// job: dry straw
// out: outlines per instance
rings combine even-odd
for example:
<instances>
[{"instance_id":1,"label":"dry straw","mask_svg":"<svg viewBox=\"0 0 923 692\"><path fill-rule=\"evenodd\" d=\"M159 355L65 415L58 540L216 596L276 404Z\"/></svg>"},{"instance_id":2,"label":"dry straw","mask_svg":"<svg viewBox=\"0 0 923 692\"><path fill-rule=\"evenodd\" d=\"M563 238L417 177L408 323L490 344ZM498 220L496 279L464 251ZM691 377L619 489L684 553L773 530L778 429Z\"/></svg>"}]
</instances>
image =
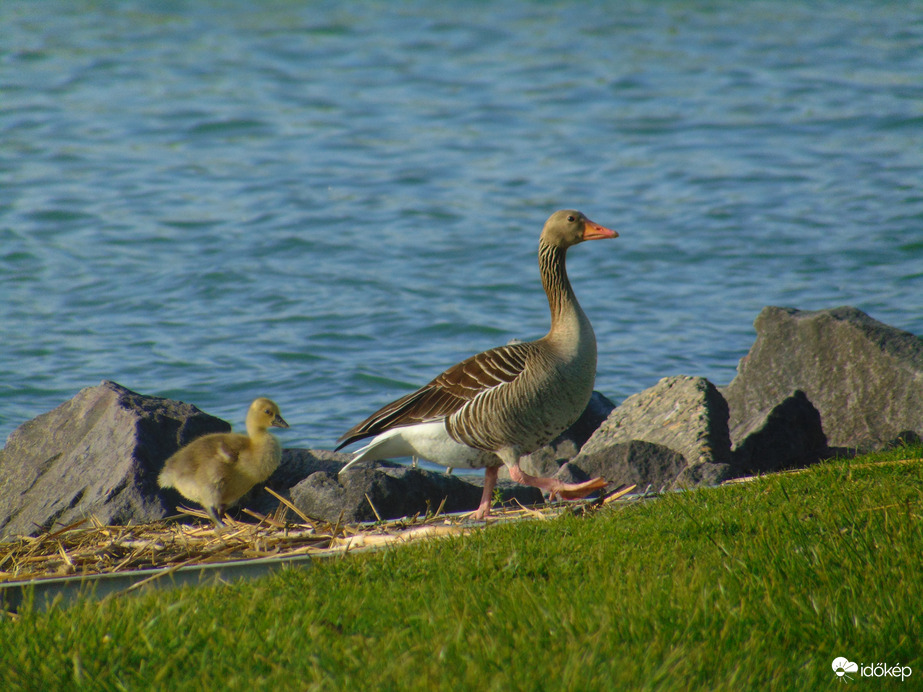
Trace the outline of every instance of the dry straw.
<instances>
[{"instance_id":1,"label":"dry straw","mask_svg":"<svg viewBox=\"0 0 923 692\"><path fill-rule=\"evenodd\" d=\"M354 549L397 544L428 537L465 534L484 524L471 522L468 514L443 515L441 505L435 513L396 520L354 525L312 521L287 500L268 489L281 503L271 517L243 510L257 521L252 523L225 518L227 525L223 530L216 529L203 511L182 507L183 513L204 521L200 524L188 524L175 521L165 521L142 525L106 526L91 517L36 537L22 537L0 544L0 583L66 577L128 572L151 568L172 570L187 566L241 560L345 553ZM520 506L495 509L490 523L536 518L547 519L565 512L585 512L623 498L633 490L634 485L596 501L560 503L533 508ZM297 522L288 521L289 511L297 517Z\"/></svg>"}]
</instances>

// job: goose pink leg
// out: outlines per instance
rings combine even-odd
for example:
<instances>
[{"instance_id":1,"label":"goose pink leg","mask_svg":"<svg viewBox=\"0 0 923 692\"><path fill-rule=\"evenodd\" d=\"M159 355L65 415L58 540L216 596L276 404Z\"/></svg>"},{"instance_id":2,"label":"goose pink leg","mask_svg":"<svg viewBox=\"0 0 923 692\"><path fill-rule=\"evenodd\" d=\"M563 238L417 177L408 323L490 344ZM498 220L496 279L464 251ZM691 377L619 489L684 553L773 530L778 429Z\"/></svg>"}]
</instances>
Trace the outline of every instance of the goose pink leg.
<instances>
[{"instance_id":1,"label":"goose pink leg","mask_svg":"<svg viewBox=\"0 0 923 692\"><path fill-rule=\"evenodd\" d=\"M607 482L601 478L597 478L581 483L565 483L552 478L537 477L529 475L522 471L517 463L510 468L510 477L517 483L536 487L549 494L549 499L553 500L559 497L563 499L579 499L585 497L594 491L606 486Z\"/></svg>"},{"instance_id":2,"label":"goose pink leg","mask_svg":"<svg viewBox=\"0 0 923 692\"><path fill-rule=\"evenodd\" d=\"M474 515L474 520L483 520L489 515L493 492L497 482L499 467L495 466L487 467L485 471L484 488L479 506Z\"/></svg>"}]
</instances>

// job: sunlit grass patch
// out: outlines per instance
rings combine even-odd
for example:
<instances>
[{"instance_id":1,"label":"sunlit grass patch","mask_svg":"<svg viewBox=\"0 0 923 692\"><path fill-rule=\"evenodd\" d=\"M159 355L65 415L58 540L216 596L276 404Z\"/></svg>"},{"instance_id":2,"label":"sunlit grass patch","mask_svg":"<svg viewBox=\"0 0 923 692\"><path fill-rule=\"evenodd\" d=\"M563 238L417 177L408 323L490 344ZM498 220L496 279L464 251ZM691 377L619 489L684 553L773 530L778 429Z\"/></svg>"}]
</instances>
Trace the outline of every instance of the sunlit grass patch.
<instances>
[{"instance_id":1,"label":"sunlit grass patch","mask_svg":"<svg viewBox=\"0 0 923 692\"><path fill-rule=\"evenodd\" d=\"M3 688L72 688L78 682L103 689L443 689L824 689L837 681L830 663L841 655L852 661L900 663L923 677L923 628L916 613L923 597L923 448L913 447L873 456L828 462L796 474L775 475L723 487L661 496L585 514L489 526L484 530L323 561L308 570L287 570L268 578L225 586L150 593L44 612L29 610L0 622Z\"/></svg>"}]
</instances>

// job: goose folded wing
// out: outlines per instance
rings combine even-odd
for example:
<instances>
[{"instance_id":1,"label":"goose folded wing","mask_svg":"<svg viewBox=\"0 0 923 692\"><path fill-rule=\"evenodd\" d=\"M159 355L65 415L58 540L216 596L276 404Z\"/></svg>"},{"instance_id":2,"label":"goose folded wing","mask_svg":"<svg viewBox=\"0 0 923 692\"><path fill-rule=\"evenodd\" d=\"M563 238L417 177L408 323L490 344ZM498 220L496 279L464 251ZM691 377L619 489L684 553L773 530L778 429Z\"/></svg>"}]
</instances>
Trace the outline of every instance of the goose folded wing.
<instances>
[{"instance_id":1,"label":"goose folded wing","mask_svg":"<svg viewBox=\"0 0 923 692\"><path fill-rule=\"evenodd\" d=\"M475 355L450 368L423 387L387 405L345 433L339 440L338 450L357 440L384 432L393 428L440 420L455 413L478 395L495 388L513 382L525 369L528 357L533 348L533 343L522 343L495 348Z\"/></svg>"}]
</instances>

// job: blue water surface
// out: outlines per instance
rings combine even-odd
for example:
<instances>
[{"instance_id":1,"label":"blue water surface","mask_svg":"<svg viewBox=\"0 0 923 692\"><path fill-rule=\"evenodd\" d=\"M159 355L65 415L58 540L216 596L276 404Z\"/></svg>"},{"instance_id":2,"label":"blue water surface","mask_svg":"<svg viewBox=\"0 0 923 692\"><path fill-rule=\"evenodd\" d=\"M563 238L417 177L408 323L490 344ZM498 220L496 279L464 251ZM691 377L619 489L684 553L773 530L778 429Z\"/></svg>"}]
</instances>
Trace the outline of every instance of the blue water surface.
<instances>
[{"instance_id":1,"label":"blue water surface","mask_svg":"<svg viewBox=\"0 0 923 692\"><path fill-rule=\"evenodd\" d=\"M726 385L755 337L751 322L765 304L817 309L851 304L888 324L923 335L923 12L907 2L462 2L105 2L4 0L0 13L0 442L18 425L106 378L140 392L186 400L239 426L251 398L262 394L278 401L292 428L281 435L285 446L330 447L343 430L475 351L545 333L549 319L534 257L541 224L557 208L577 208L622 237L580 246L569 253L569 274L600 342L597 388L617 402L671 374L701 375Z\"/></svg>"}]
</instances>

